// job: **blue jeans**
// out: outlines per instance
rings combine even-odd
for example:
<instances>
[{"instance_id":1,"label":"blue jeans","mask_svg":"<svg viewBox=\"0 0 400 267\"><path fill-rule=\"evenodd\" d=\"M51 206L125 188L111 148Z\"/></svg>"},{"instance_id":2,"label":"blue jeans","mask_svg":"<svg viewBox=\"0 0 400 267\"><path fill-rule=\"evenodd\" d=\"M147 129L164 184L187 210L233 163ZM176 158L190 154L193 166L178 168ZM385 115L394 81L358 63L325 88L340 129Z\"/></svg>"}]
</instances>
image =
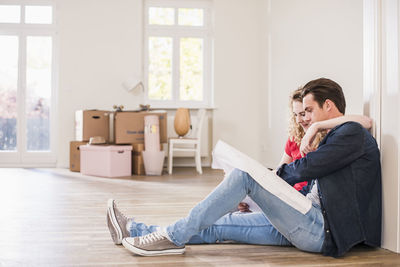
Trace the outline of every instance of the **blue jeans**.
<instances>
[{"instance_id":1,"label":"blue jeans","mask_svg":"<svg viewBox=\"0 0 400 267\"><path fill-rule=\"evenodd\" d=\"M235 212L224 215L211 226L201 231L197 234L191 237L189 241L185 244L203 244L207 243L212 244L227 241L232 241L249 244L270 245L270 244L291 246L291 243L272 226L267 217L261 212L245 213L239 212ZM155 225L148 226L143 223L139 223L133 222L130 229L130 237L141 236L160 230L160 227Z\"/></svg>"},{"instance_id":2,"label":"blue jeans","mask_svg":"<svg viewBox=\"0 0 400 267\"><path fill-rule=\"evenodd\" d=\"M191 210L188 216L179 220L166 228L169 237L176 245L181 246L185 244L215 243L219 241L231 240L242 243L285 246L293 245L302 250L312 252L321 252L324 239L324 222L321 210L318 205L314 205L306 214L302 214L263 188L246 173L236 169L202 201ZM236 207L247 194L262 208L263 213L240 213L226 214Z\"/></svg>"},{"instance_id":3,"label":"blue jeans","mask_svg":"<svg viewBox=\"0 0 400 267\"><path fill-rule=\"evenodd\" d=\"M224 215L211 226L201 231L197 234L191 237L187 244L193 244L216 243L227 241L234 241L240 243L266 245L275 245L290 246L291 244L287 239L276 230L265 215L261 212L247 213L235 212Z\"/></svg>"}]
</instances>

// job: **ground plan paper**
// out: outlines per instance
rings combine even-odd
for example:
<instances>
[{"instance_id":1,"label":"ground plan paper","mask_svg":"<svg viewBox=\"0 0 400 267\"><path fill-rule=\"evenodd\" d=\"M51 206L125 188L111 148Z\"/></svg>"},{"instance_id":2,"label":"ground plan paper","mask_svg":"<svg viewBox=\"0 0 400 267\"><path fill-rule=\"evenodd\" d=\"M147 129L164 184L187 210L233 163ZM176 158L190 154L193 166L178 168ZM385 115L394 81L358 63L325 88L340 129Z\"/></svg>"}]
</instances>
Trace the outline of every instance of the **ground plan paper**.
<instances>
[{"instance_id":1,"label":"ground plan paper","mask_svg":"<svg viewBox=\"0 0 400 267\"><path fill-rule=\"evenodd\" d=\"M248 173L255 181L265 189L276 196L289 205L305 215L311 208L312 204L311 200L307 198L274 173L258 162L219 139L213 151L213 157L212 168L217 169L223 169L227 175L235 168L236 168Z\"/></svg>"}]
</instances>

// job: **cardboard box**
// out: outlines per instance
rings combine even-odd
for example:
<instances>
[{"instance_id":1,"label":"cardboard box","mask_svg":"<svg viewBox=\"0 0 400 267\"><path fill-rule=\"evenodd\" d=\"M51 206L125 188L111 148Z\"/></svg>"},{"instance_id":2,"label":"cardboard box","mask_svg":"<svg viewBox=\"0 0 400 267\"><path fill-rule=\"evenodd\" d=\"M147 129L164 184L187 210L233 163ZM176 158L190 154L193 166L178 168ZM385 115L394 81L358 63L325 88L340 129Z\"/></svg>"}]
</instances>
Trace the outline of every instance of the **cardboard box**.
<instances>
[{"instance_id":1,"label":"cardboard box","mask_svg":"<svg viewBox=\"0 0 400 267\"><path fill-rule=\"evenodd\" d=\"M81 171L80 170L80 151L79 146L81 145L85 145L89 142L73 141L71 141L70 144L70 171L77 172Z\"/></svg>"},{"instance_id":2,"label":"cardboard box","mask_svg":"<svg viewBox=\"0 0 400 267\"><path fill-rule=\"evenodd\" d=\"M89 141L90 137L99 136L105 137L104 138L107 143L110 139L110 127L109 112L101 110L78 110L75 114L75 141Z\"/></svg>"},{"instance_id":3,"label":"cardboard box","mask_svg":"<svg viewBox=\"0 0 400 267\"><path fill-rule=\"evenodd\" d=\"M142 155L142 151L144 150L144 144L133 144L132 157L132 173L136 175L145 175L144 163Z\"/></svg>"},{"instance_id":4,"label":"cardboard box","mask_svg":"<svg viewBox=\"0 0 400 267\"><path fill-rule=\"evenodd\" d=\"M143 157L144 156L140 155L134 154L132 158L132 174L137 175L145 175L145 173ZM139 153L141 154L141 152Z\"/></svg>"},{"instance_id":5,"label":"cardboard box","mask_svg":"<svg viewBox=\"0 0 400 267\"><path fill-rule=\"evenodd\" d=\"M81 155L81 173L86 175L90 175L106 177L114 177L131 176L131 169L132 163L131 154L132 146L100 145L80 145Z\"/></svg>"},{"instance_id":6,"label":"cardboard box","mask_svg":"<svg viewBox=\"0 0 400 267\"><path fill-rule=\"evenodd\" d=\"M144 143L144 116L149 115L159 115L160 137L160 143L167 143L167 112L158 112L154 111L144 112L135 112L127 111L125 112L116 112L114 115L114 138L116 144L133 144Z\"/></svg>"},{"instance_id":7,"label":"cardboard box","mask_svg":"<svg viewBox=\"0 0 400 267\"><path fill-rule=\"evenodd\" d=\"M137 175L143 175L147 174L145 172L144 162L142 153L144 150L144 144L132 144L133 149L132 152L132 174ZM163 149L163 146L164 145L160 144L160 151L164 150Z\"/></svg>"}]
</instances>

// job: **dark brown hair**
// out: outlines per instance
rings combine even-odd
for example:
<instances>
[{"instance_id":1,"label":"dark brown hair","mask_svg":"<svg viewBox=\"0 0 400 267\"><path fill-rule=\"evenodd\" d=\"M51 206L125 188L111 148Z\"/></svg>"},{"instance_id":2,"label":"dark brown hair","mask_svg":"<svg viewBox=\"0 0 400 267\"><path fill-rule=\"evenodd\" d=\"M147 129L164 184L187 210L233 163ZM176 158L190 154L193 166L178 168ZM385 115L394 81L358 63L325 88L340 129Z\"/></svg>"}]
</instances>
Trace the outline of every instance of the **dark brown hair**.
<instances>
[{"instance_id":1,"label":"dark brown hair","mask_svg":"<svg viewBox=\"0 0 400 267\"><path fill-rule=\"evenodd\" d=\"M345 114L346 103L342 89L339 84L338 84L332 80L325 78L318 78L320 79L313 80L307 83L303 88L302 96L303 98L308 94L313 94L314 100L318 103L321 108L327 99L331 100L342 114Z\"/></svg>"}]
</instances>

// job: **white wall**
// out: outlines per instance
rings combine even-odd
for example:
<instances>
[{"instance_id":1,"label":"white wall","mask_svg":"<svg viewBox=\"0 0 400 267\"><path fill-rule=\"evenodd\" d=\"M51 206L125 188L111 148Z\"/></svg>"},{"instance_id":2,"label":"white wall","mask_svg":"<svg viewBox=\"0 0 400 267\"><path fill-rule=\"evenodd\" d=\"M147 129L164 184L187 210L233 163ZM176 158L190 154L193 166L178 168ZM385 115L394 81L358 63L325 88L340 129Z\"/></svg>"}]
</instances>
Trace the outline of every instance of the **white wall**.
<instances>
[{"instance_id":1,"label":"white wall","mask_svg":"<svg viewBox=\"0 0 400 267\"><path fill-rule=\"evenodd\" d=\"M365 17L365 34L364 47L366 48L365 59L365 109L376 121L376 131L377 140L381 150L382 174L382 199L383 203L382 224L382 247L400 253L400 225L399 221L400 209L400 171L399 167L400 151L400 138L399 118L400 110L399 106L400 94L400 70L399 66L400 60L399 54L400 42L400 1L396 0L366 0L364 5Z\"/></svg>"},{"instance_id":2,"label":"white wall","mask_svg":"<svg viewBox=\"0 0 400 267\"><path fill-rule=\"evenodd\" d=\"M215 104L217 108L214 112L213 123L213 138L214 144L219 138L235 146L240 150L258 159L260 128L260 105L261 83L264 78L260 68L262 63L260 55L262 49L260 40L261 40L263 26L261 22L262 18L266 14L262 7L265 1L259 0L246 1L236 0L215 0L214 4L215 12L214 75Z\"/></svg>"},{"instance_id":3,"label":"white wall","mask_svg":"<svg viewBox=\"0 0 400 267\"><path fill-rule=\"evenodd\" d=\"M58 100L58 166L67 167L69 163L69 141L74 140L74 111L80 109L101 109L112 110L113 104L122 104L128 109L137 108L141 99L129 93L122 88L121 84L126 78L135 73L140 73L141 69L142 25L142 0L120 0L116 1L106 0L101 1L91 0L82 1L74 0L63 1L59 0L57 4L57 14L59 37L59 77Z\"/></svg>"},{"instance_id":4,"label":"white wall","mask_svg":"<svg viewBox=\"0 0 400 267\"><path fill-rule=\"evenodd\" d=\"M312 79L323 77L330 78L338 82L343 88L347 102L346 113L362 113L363 59L362 40L363 27L362 8L363 0L357 0L352 1L342 0L271 0L269 19L270 48L269 68L270 76L266 102L268 109L267 113L263 113L259 123L269 123L262 133L260 146L264 151L260 152L260 157L266 164L274 166L279 162L287 136L287 105L290 92Z\"/></svg>"}]
</instances>

